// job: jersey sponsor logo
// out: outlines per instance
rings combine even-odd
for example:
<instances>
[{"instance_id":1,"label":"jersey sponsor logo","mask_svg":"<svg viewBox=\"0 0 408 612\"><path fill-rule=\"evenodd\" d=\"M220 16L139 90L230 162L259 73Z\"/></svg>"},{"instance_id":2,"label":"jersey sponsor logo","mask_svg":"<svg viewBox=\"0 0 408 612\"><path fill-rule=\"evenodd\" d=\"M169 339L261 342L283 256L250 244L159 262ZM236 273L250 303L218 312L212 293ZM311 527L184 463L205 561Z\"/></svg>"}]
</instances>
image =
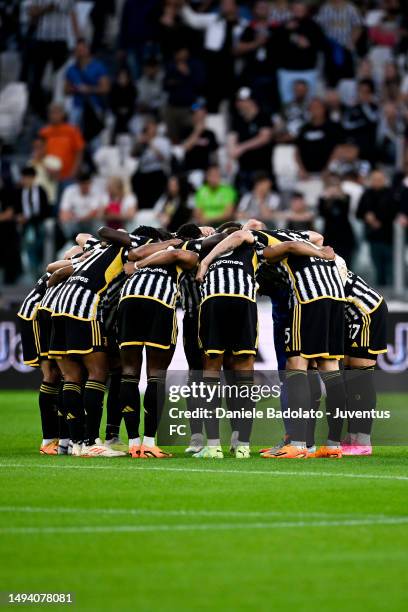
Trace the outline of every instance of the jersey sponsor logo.
<instances>
[{"instance_id":1,"label":"jersey sponsor logo","mask_svg":"<svg viewBox=\"0 0 408 612\"><path fill-rule=\"evenodd\" d=\"M68 279L72 282L77 282L88 283L89 281L89 279L85 277L81 276L73 276Z\"/></svg>"}]
</instances>

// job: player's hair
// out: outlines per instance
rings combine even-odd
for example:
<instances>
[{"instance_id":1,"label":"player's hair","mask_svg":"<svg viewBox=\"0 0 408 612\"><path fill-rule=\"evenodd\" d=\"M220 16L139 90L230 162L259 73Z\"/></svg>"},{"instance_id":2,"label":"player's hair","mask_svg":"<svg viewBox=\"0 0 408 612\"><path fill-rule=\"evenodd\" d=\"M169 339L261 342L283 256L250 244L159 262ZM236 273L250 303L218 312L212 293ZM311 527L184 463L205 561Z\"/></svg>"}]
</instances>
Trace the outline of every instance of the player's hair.
<instances>
[{"instance_id":1,"label":"player's hair","mask_svg":"<svg viewBox=\"0 0 408 612\"><path fill-rule=\"evenodd\" d=\"M159 229L154 227L141 225L130 233L139 236L143 236L149 238L150 238L155 241L163 240L162 239L161 234Z\"/></svg>"},{"instance_id":2,"label":"player's hair","mask_svg":"<svg viewBox=\"0 0 408 612\"><path fill-rule=\"evenodd\" d=\"M194 223L185 223L178 228L175 234L177 238L193 239L197 239L202 237L201 231L198 225Z\"/></svg>"},{"instance_id":3,"label":"player's hair","mask_svg":"<svg viewBox=\"0 0 408 612\"><path fill-rule=\"evenodd\" d=\"M229 221L224 223L217 228L216 229L216 233L220 233L231 232L231 230L236 231L242 229L242 224L239 223L234 221Z\"/></svg>"}]
</instances>

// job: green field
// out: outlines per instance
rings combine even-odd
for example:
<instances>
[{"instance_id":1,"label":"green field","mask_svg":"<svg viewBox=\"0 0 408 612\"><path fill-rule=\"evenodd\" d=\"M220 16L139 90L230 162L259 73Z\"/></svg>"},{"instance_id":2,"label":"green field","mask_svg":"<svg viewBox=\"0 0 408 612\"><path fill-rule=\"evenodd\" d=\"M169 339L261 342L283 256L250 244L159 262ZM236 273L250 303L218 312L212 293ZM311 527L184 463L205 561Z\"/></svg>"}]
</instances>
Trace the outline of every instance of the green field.
<instances>
[{"instance_id":1,"label":"green field","mask_svg":"<svg viewBox=\"0 0 408 612\"><path fill-rule=\"evenodd\" d=\"M77 610L133 610L148 612L283 610L319 610L334 609L379 611L407 610L408 450L388 447L377 451L375 456L337 460L267 461L257 457L245 462L230 458L216 462L182 458L182 451L172 460L89 459L39 456L40 434L35 394L27 392L2 392L0 396L1 416L1 557L0 592L74 592ZM390 405L398 403L398 396L387 396Z\"/></svg>"}]
</instances>

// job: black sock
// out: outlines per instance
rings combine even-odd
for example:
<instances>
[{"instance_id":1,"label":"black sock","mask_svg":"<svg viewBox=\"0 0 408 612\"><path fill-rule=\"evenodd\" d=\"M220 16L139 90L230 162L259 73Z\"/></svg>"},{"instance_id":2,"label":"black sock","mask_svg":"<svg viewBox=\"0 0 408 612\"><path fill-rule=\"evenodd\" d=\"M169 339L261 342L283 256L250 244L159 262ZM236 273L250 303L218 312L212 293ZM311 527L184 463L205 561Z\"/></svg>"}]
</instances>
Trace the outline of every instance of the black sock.
<instances>
[{"instance_id":1,"label":"black sock","mask_svg":"<svg viewBox=\"0 0 408 612\"><path fill-rule=\"evenodd\" d=\"M140 411L140 403L139 378L129 375L122 375L119 396L119 402L121 413L124 419L127 432L129 439L131 439L139 437Z\"/></svg>"},{"instance_id":2,"label":"black sock","mask_svg":"<svg viewBox=\"0 0 408 612\"><path fill-rule=\"evenodd\" d=\"M374 384L374 367L366 368L353 368L345 370L345 376L347 396L347 407L349 412L356 411L368 411L375 410L377 401L377 396ZM349 419L349 426L348 431L351 433L362 433L370 435L372 429L373 421L373 417L357 418L353 417Z\"/></svg>"},{"instance_id":3,"label":"black sock","mask_svg":"<svg viewBox=\"0 0 408 612\"><path fill-rule=\"evenodd\" d=\"M90 446L94 444L96 439L99 438L99 433L103 410L104 396L106 389L106 385L98 381L86 380L83 398L84 409L86 416L86 444Z\"/></svg>"},{"instance_id":4,"label":"black sock","mask_svg":"<svg viewBox=\"0 0 408 612\"><path fill-rule=\"evenodd\" d=\"M144 407L144 435L150 437L154 438L156 435L162 412L165 399L165 378L159 377L149 377L147 380L147 386L143 401Z\"/></svg>"},{"instance_id":5,"label":"black sock","mask_svg":"<svg viewBox=\"0 0 408 612\"><path fill-rule=\"evenodd\" d=\"M346 399L345 387L342 372L339 370L333 370L335 371L321 372L321 376L326 389L326 407L328 426L329 430L328 435L328 440L340 443L343 423L343 418L335 416L337 410L345 411Z\"/></svg>"},{"instance_id":6,"label":"black sock","mask_svg":"<svg viewBox=\"0 0 408 612\"><path fill-rule=\"evenodd\" d=\"M43 382L40 387L39 396L39 404L41 420L43 439L54 439L58 438L58 411L57 413L58 403L59 385Z\"/></svg>"},{"instance_id":7,"label":"black sock","mask_svg":"<svg viewBox=\"0 0 408 612\"><path fill-rule=\"evenodd\" d=\"M121 370L119 369L111 372L108 394L107 397L107 419L105 440L109 440L119 436L120 426L122 416L120 403L119 399L121 382Z\"/></svg>"},{"instance_id":8,"label":"black sock","mask_svg":"<svg viewBox=\"0 0 408 612\"><path fill-rule=\"evenodd\" d=\"M251 392L253 384L253 372L238 372L235 373L235 383L239 399L234 407L236 409L247 411L252 410L254 406L254 403L251 398ZM253 422L253 418L244 416L244 417L237 419L235 425L239 433L238 437L238 441L249 445Z\"/></svg>"},{"instance_id":9,"label":"black sock","mask_svg":"<svg viewBox=\"0 0 408 612\"><path fill-rule=\"evenodd\" d=\"M310 411L310 389L306 371L300 370L286 370L286 379L288 399L288 407L293 414L293 411L298 412L300 408L304 411ZM299 415L296 417L291 416L289 420L290 424L291 441L306 442L307 419Z\"/></svg>"},{"instance_id":10,"label":"black sock","mask_svg":"<svg viewBox=\"0 0 408 612\"><path fill-rule=\"evenodd\" d=\"M233 386L236 384L236 374L234 370L224 370L223 372L226 385ZM225 394L225 399L226 407L228 411L233 411L238 409L238 405L234 404L234 398L229 395L231 394ZM232 417L230 420L231 431L235 432L239 431L239 419Z\"/></svg>"},{"instance_id":11,"label":"black sock","mask_svg":"<svg viewBox=\"0 0 408 612\"><path fill-rule=\"evenodd\" d=\"M204 419L205 429L207 436L207 440L216 440L220 438L219 420L215 414L215 410L221 402L218 396L217 392L215 392L212 401L205 401L202 406L208 411L209 417ZM213 389L218 387L220 382L219 376L215 377L207 377L203 376L203 381L210 393L213 393ZM205 392L205 399L207 396L207 392ZM208 393L209 399L211 397Z\"/></svg>"},{"instance_id":12,"label":"black sock","mask_svg":"<svg viewBox=\"0 0 408 612\"><path fill-rule=\"evenodd\" d=\"M190 427L192 435L197 434L203 434L203 418L190 418ZM189 397L186 400L187 408L190 412L196 409L201 405L199 399L194 397ZM190 371L189 378L189 385L191 386L192 383L195 382L199 383L202 376L202 372L198 371Z\"/></svg>"},{"instance_id":13,"label":"black sock","mask_svg":"<svg viewBox=\"0 0 408 612\"><path fill-rule=\"evenodd\" d=\"M318 370L316 368L308 369L308 377L311 400L311 409L315 411L315 412L319 410L322 393L321 392L320 379ZM315 442L315 431L316 417L311 417L307 420L306 435L306 443L307 447L314 446Z\"/></svg>"},{"instance_id":14,"label":"black sock","mask_svg":"<svg viewBox=\"0 0 408 612\"><path fill-rule=\"evenodd\" d=\"M68 423L64 415L63 402L63 389L64 383L62 380L59 385L58 402L57 415L58 413L58 421L59 439L69 439L70 435Z\"/></svg>"},{"instance_id":15,"label":"black sock","mask_svg":"<svg viewBox=\"0 0 408 612\"><path fill-rule=\"evenodd\" d=\"M69 427L70 437L74 443L82 442L84 438L83 411L82 400L82 392L81 385L76 383L64 382L63 391L63 411Z\"/></svg>"}]
</instances>

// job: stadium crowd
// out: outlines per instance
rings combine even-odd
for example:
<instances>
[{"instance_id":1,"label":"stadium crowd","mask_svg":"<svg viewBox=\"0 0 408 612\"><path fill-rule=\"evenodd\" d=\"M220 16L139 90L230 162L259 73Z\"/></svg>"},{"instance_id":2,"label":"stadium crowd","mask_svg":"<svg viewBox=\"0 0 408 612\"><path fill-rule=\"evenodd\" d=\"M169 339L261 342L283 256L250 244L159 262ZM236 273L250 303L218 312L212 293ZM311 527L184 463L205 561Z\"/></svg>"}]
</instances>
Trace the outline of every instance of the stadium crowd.
<instances>
[{"instance_id":1,"label":"stadium crowd","mask_svg":"<svg viewBox=\"0 0 408 612\"><path fill-rule=\"evenodd\" d=\"M0 207L0 264L6 284L37 278L43 267L45 236L59 250L79 232L91 232L104 224L114 229L144 224L163 227L172 232L188 221L215 226L229 220L259 219L269 228L323 231L327 242L352 266L376 271L372 280L378 287L392 284L393 223L408 226L408 156L406 147L408 119L408 18L402 0L309 2L212 0L138 0L85 2L38 0L0 2L1 50L4 58L17 57L16 80L28 90L27 108L21 128L10 137L11 107L2 108L2 93L16 83L6 82L0 96L0 133L2 140ZM78 7L90 9L86 20L79 18Z\"/></svg>"}]
</instances>

